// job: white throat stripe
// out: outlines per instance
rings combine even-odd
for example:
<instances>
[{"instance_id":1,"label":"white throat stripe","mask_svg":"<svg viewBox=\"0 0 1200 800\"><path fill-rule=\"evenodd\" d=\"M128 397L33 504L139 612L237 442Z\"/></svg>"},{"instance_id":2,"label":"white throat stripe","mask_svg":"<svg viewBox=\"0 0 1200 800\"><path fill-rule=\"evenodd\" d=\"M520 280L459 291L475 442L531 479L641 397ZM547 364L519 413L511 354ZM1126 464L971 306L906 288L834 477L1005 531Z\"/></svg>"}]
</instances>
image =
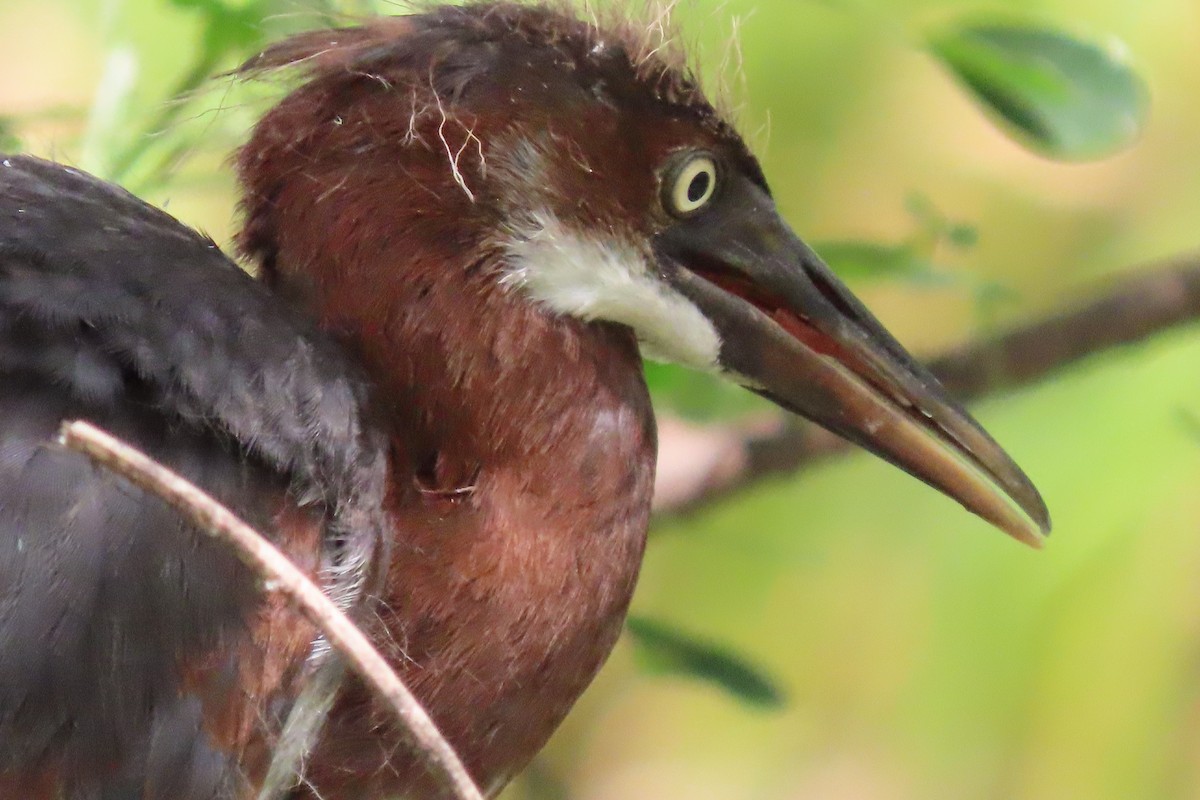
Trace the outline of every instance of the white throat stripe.
<instances>
[{"instance_id":1,"label":"white throat stripe","mask_svg":"<svg viewBox=\"0 0 1200 800\"><path fill-rule=\"evenodd\" d=\"M533 298L558 312L586 320L603 320L626 324L635 331L646 357L704 370L715 370L721 339L710 321L692 302L652 273L646 257L635 247L617 238L599 239L572 230L551 213L544 211L533 214L503 242L510 268L502 283L519 286Z\"/></svg>"}]
</instances>

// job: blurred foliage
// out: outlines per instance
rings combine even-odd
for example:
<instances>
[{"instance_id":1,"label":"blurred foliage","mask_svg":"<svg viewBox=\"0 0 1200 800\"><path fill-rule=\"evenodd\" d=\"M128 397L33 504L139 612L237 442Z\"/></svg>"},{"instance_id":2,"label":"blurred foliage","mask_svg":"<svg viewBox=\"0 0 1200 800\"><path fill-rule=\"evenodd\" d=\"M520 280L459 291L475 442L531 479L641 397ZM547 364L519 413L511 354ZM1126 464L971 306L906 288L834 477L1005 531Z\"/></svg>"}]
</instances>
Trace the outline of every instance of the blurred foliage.
<instances>
[{"instance_id":1,"label":"blurred foliage","mask_svg":"<svg viewBox=\"0 0 1200 800\"><path fill-rule=\"evenodd\" d=\"M857 281L895 279L921 284L953 284L956 276L935 264L938 248L945 247L961 250L973 247L978 239L978 231L973 225L948 219L928 198L918 194L909 195L905 205L913 220L914 230L898 243L887 243L852 240L821 242L814 244L814 248L844 280Z\"/></svg>"},{"instance_id":2,"label":"blurred foliage","mask_svg":"<svg viewBox=\"0 0 1200 800\"><path fill-rule=\"evenodd\" d=\"M650 549L631 627L638 650L623 646L535 769L506 795L513 798L1061 798L1200 798L1200 538L1197 341L1178 333L1131 355L1106 357L1044 387L985 405L982 418L1040 483L1059 526L1046 554L1026 554L884 465L854 458L791 480L774 481L706 513L664 524ZM728 46L729 14L742 14L743 127L758 144L780 205L905 340L930 350L1039 309L1069 302L1095 275L1196 244L1195 218L1200 218L1200 111L1194 96L1200 14L1193 0L1152 0L1143 4L1078 0L691 0L679 13L709 75ZM49 154L114 179L222 239L232 230L233 186L221 163L277 88L210 79L288 32L397 8L387 0L8 0L0 8L0 146ZM667 366L647 365L657 403L695 418L719 419L762 410L761 400L717 380ZM753 702L790 698L776 714L751 714L691 681L647 677L664 671L701 679ZM1131 144L1132 151L1099 165L1054 164L1044 158L1087 159ZM1105 41L1096 31L1126 37L1130 59ZM686 619L699 638L653 619ZM1145 119L1151 91L1160 113Z\"/></svg>"},{"instance_id":3,"label":"blurred foliage","mask_svg":"<svg viewBox=\"0 0 1200 800\"><path fill-rule=\"evenodd\" d=\"M673 413L694 421L713 421L747 414L765 407L766 402L727 381L710 374L696 372L671 364L646 361L645 366L646 378L657 406L670 409Z\"/></svg>"},{"instance_id":4,"label":"blurred foliage","mask_svg":"<svg viewBox=\"0 0 1200 800\"><path fill-rule=\"evenodd\" d=\"M1022 135L1029 145L1048 156L1062 158L1092 158L1107 155L1127 145L1143 128L1147 107L1146 87L1114 47L1105 48L1067 36L1061 32L1016 24L948 27L930 38L931 49L987 108Z\"/></svg>"},{"instance_id":5,"label":"blurred foliage","mask_svg":"<svg viewBox=\"0 0 1200 800\"><path fill-rule=\"evenodd\" d=\"M752 705L767 708L778 708L783 702L782 692L761 669L749 663L744 657L718 645L688 635L668 624L633 614L627 621L626 627L634 643L639 649L639 659L645 669L653 673L682 675L708 682L722 689L732 697Z\"/></svg>"}]
</instances>

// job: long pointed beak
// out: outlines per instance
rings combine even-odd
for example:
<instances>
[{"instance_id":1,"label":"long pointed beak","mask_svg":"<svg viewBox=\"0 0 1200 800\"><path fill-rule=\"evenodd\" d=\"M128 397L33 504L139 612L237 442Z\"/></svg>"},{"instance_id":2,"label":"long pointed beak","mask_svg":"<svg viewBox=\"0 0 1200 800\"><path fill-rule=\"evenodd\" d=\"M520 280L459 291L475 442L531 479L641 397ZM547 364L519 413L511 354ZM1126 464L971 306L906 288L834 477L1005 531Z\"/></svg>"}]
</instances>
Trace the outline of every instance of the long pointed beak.
<instances>
[{"instance_id":1,"label":"long pointed beak","mask_svg":"<svg viewBox=\"0 0 1200 800\"><path fill-rule=\"evenodd\" d=\"M780 218L767 192L747 180L737 179L725 188L721 207L693 220L682 221L658 236L657 247L665 277L707 315L721 336L720 366L754 391L860 445L939 490L1022 542L1038 547L1051 528L1048 511L1036 488L1007 454L962 407L948 397L934 376L916 362Z\"/></svg>"}]
</instances>

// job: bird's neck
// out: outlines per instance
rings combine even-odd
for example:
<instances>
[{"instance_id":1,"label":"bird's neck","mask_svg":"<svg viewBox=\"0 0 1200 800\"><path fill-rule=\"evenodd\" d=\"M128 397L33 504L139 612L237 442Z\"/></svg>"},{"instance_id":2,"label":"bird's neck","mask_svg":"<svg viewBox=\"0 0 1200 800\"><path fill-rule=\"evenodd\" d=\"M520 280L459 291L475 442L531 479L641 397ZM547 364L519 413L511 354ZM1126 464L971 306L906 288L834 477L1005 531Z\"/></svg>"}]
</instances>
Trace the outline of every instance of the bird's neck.
<instances>
[{"instance_id":1,"label":"bird's neck","mask_svg":"<svg viewBox=\"0 0 1200 800\"><path fill-rule=\"evenodd\" d=\"M441 235L390 243L380 235L325 251L316 226L293 240L276 244L274 280L284 293L298 298L357 354L376 385L379 409L391 431L392 486L389 503L396 533L386 596L381 605L381 640L482 783L509 777L533 756L589 682L615 642L633 589L645 542L656 449L654 423L634 338L624 327L584 323L550 314L497 283L498 258L462 237ZM329 740L350 760L375 758L382 749L354 733L361 709L335 720ZM308 279L288 284L286 266L293 258L307 265ZM400 774L364 764L358 774ZM342 219L324 220L336 230Z\"/></svg>"}]
</instances>

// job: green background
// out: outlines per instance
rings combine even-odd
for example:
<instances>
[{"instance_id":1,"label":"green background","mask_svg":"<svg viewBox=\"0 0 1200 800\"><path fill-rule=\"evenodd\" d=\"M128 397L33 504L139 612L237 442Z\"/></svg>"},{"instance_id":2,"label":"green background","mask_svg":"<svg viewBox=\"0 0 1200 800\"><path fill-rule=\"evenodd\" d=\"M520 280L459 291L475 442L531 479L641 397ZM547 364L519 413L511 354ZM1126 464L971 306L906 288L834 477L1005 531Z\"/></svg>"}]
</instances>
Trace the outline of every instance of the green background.
<instances>
[{"instance_id":1,"label":"green background","mask_svg":"<svg viewBox=\"0 0 1200 800\"><path fill-rule=\"evenodd\" d=\"M1088 360L1036 386L977 405L978 416L1038 483L1052 511L1056 530L1043 553L1024 549L903 474L862 455L766 483L697 515L656 525L634 609L730 649L764 668L787 697L776 711L752 706L705 682L649 669L625 641L538 763L506 796L592 800L746 798L1200 798L1200 335L1186 328L1140 346ZM1200 7L1195 0L1073 0L853 2L786 0L695 1L681 5L678 20L707 73L720 70L734 14L740 16L742 67L730 90L788 220L813 242L914 243L936 272L852 271L849 282L908 346L926 355L1074 302L1156 259L1189 252L1200 236ZM262 104L261 95L218 84L176 110L162 104L191 68L222 69L237 60L204 60L204 10L162 0L1 0L0 5L0 133L29 150L110 174L131 146L138 158L120 177L143 196L224 242L232 236L235 200L224 160ZM919 43L944 25L996 15L1042 23L1122 48L1149 88L1153 108L1147 127L1131 148L1086 165L1046 160L1005 135ZM762 413L766 407L703 380L657 370L664 404L694 416ZM314 23L313 4L277 2L268 21L241 30L239 47ZM939 216L974 227L978 241L965 247L931 237L912 197ZM148 145L139 135L160 117L168 132ZM337 14L369 10L361 3L336 7Z\"/></svg>"}]
</instances>

